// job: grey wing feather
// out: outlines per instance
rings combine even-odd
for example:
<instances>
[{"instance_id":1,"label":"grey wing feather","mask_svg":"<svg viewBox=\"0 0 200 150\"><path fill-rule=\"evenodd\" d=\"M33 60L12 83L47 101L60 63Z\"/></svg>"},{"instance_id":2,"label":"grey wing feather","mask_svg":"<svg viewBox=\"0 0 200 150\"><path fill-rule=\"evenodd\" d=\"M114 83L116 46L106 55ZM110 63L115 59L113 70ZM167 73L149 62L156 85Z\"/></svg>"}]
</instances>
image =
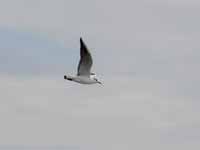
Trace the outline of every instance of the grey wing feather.
<instances>
[{"instance_id":1,"label":"grey wing feather","mask_svg":"<svg viewBox=\"0 0 200 150\"><path fill-rule=\"evenodd\" d=\"M87 47L83 41L81 37L80 40L80 59L78 67L78 71L77 75L80 76L90 76L90 71L93 63L91 55Z\"/></svg>"}]
</instances>

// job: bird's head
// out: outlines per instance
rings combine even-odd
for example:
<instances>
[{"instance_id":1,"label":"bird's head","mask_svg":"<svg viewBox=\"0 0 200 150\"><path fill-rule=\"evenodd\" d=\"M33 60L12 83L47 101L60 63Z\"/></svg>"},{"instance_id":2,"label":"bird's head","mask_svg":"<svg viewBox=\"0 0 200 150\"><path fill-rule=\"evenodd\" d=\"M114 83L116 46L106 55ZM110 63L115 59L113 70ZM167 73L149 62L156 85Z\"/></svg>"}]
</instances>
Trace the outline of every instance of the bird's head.
<instances>
[{"instance_id":1,"label":"bird's head","mask_svg":"<svg viewBox=\"0 0 200 150\"><path fill-rule=\"evenodd\" d=\"M97 83L102 84L97 78L95 73L91 73L90 76L90 78L96 82Z\"/></svg>"},{"instance_id":2,"label":"bird's head","mask_svg":"<svg viewBox=\"0 0 200 150\"><path fill-rule=\"evenodd\" d=\"M91 78L97 83L102 84L96 77Z\"/></svg>"}]
</instances>

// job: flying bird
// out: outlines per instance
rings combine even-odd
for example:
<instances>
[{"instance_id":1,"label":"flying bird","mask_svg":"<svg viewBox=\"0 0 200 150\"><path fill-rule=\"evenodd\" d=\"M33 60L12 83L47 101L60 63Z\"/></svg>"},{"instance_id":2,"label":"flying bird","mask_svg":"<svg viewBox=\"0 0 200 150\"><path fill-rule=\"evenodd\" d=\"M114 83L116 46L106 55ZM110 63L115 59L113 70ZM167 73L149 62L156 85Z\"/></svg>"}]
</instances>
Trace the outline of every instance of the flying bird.
<instances>
[{"instance_id":1,"label":"flying bird","mask_svg":"<svg viewBox=\"0 0 200 150\"><path fill-rule=\"evenodd\" d=\"M72 81L82 84L94 84L96 83L101 84L101 83L96 77L94 73L91 73L91 69L93 62L92 57L86 45L82 39L81 37L80 40L80 58L77 71L77 75L76 76L64 75L64 79L71 81Z\"/></svg>"}]
</instances>

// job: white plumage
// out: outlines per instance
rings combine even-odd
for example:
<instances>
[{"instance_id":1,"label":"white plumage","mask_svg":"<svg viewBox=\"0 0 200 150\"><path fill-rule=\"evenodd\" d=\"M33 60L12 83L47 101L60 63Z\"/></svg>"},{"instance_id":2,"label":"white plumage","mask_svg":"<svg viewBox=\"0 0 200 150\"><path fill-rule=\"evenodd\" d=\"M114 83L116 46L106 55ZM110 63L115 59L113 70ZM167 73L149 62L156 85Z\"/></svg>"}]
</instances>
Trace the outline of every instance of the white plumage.
<instances>
[{"instance_id":1,"label":"white plumage","mask_svg":"<svg viewBox=\"0 0 200 150\"><path fill-rule=\"evenodd\" d=\"M91 73L91 69L93 62L92 57L86 45L82 39L81 37L80 40L80 59L77 71L77 76L73 77L74 76L69 76L65 75L64 78L65 79L76 82L83 84L93 84L97 83L101 84L102 83L98 81L94 73Z\"/></svg>"}]
</instances>

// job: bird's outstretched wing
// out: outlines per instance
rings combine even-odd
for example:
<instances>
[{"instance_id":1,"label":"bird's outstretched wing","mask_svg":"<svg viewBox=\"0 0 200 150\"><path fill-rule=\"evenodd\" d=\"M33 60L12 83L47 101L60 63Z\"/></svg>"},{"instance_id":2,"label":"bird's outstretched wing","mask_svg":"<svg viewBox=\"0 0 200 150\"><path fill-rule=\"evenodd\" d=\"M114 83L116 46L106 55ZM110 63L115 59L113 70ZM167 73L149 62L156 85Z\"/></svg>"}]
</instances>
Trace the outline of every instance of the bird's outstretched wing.
<instances>
[{"instance_id":1,"label":"bird's outstretched wing","mask_svg":"<svg viewBox=\"0 0 200 150\"><path fill-rule=\"evenodd\" d=\"M91 55L87 47L83 41L81 37L80 40L80 59L78 67L78 71L77 75L80 76L90 76L90 71L93 63Z\"/></svg>"}]
</instances>

